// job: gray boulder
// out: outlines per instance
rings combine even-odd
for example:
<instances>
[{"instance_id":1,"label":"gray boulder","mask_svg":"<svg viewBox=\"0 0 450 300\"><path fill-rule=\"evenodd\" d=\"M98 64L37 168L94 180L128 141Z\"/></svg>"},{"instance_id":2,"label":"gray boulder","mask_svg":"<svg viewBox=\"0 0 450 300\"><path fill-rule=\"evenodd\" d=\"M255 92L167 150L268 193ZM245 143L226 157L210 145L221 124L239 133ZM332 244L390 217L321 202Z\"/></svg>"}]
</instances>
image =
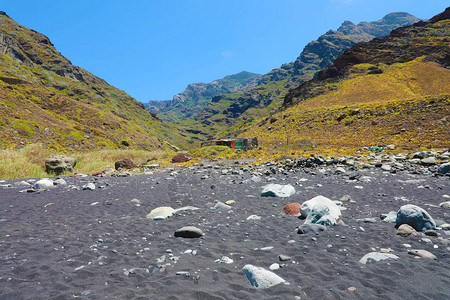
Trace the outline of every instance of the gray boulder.
<instances>
[{"instance_id":1,"label":"gray boulder","mask_svg":"<svg viewBox=\"0 0 450 300\"><path fill-rule=\"evenodd\" d=\"M441 174L449 174L450 172L450 163L445 163L441 165L440 166L438 170L438 173Z\"/></svg>"},{"instance_id":2,"label":"gray boulder","mask_svg":"<svg viewBox=\"0 0 450 300\"><path fill-rule=\"evenodd\" d=\"M401 207L399 211L397 212L396 225L395 227L398 228L403 224L407 224L411 226L418 231L424 231L430 229L436 229L436 224L432 217L423 209L415 205L409 204Z\"/></svg>"},{"instance_id":3,"label":"gray boulder","mask_svg":"<svg viewBox=\"0 0 450 300\"><path fill-rule=\"evenodd\" d=\"M57 155L53 156L50 156L52 157L46 159L45 162L46 173L52 174L59 175L65 172L72 172L77 162L75 158L68 157L61 155Z\"/></svg>"}]
</instances>

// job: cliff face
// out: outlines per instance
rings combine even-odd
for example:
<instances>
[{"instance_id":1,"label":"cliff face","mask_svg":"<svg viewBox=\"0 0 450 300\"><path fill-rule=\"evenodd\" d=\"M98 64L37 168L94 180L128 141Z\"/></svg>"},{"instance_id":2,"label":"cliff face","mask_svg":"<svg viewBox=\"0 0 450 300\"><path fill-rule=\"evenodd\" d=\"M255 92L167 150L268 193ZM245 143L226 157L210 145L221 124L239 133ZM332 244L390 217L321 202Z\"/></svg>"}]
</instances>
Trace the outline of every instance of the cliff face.
<instances>
[{"instance_id":1,"label":"cliff face","mask_svg":"<svg viewBox=\"0 0 450 300\"><path fill-rule=\"evenodd\" d=\"M216 96L202 112L191 118L201 123L197 127L197 131L209 136L213 135L215 131L227 131L234 130L244 124L265 116L275 111L282 105L284 98L289 90L308 80L312 79L317 72L333 63L338 56L358 42L368 41L378 36L388 34L392 30L400 26L409 25L420 20L407 13L399 13L387 14L383 19L373 22L363 22L356 25L349 21L345 21L338 30L330 30L316 40L307 44L297 59L293 62L285 64L263 76L256 88L241 92Z\"/></svg>"},{"instance_id":2,"label":"cliff face","mask_svg":"<svg viewBox=\"0 0 450 300\"><path fill-rule=\"evenodd\" d=\"M84 149L119 148L124 140L133 148L145 149L166 147L169 139L180 139L177 131L156 119L146 110L142 104L123 92L83 69L73 65L69 60L56 50L48 37L18 24L5 13L0 12L0 147L13 147L35 142L41 142L54 149Z\"/></svg>"},{"instance_id":3,"label":"cliff face","mask_svg":"<svg viewBox=\"0 0 450 300\"><path fill-rule=\"evenodd\" d=\"M157 113L159 118L168 121L174 121L186 119L198 113L211 102L211 100L215 95L230 93L247 90L256 86L261 78L261 75L244 71L237 74L231 75L214 81L210 83L195 83L189 84L185 91L174 96L172 101L163 101L159 103L156 101L150 101L147 105L152 112Z\"/></svg>"}]
</instances>

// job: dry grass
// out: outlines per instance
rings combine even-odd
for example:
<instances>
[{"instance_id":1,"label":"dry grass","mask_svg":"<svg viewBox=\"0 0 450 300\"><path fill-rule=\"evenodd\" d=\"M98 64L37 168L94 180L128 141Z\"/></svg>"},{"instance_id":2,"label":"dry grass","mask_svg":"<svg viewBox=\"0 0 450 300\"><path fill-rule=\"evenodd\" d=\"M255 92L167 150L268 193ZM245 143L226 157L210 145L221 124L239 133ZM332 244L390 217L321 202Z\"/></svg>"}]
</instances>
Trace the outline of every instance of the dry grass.
<instances>
[{"instance_id":1,"label":"dry grass","mask_svg":"<svg viewBox=\"0 0 450 300\"><path fill-rule=\"evenodd\" d=\"M75 172L89 174L102 171L107 168L114 168L114 162L127 158L131 159L134 163L139 164L146 163L149 159L154 163L158 163L163 166L168 165L170 160L175 154L175 152L159 150L152 151L136 150L102 150L98 151L71 153L63 154L77 159L77 164L75 168ZM12 149L0 150L0 179L13 179L20 178L43 177L49 176L45 171L45 159L54 154L61 154L47 149L43 144L32 144L20 149Z\"/></svg>"}]
</instances>

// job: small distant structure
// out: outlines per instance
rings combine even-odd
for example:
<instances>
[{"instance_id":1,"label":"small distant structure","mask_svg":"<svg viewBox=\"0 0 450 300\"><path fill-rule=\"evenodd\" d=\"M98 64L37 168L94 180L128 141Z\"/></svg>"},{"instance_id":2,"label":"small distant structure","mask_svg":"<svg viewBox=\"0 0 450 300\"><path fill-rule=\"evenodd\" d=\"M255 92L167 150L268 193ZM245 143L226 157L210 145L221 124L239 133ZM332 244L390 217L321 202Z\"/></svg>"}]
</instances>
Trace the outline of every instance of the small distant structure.
<instances>
[{"instance_id":1,"label":"small distant structure","mask_svg":"<svg viewBox=\"0 0 450 300\"><path fill-rule=\"evenodd\" d=\"M229 147L233 149L243 150L245 151L258 148L258 140L255 136L250 138L236 138L228 139L210 140L202 143L200 147L212 146L216 145L225 146Z\"/></svg>"}]
</instances>

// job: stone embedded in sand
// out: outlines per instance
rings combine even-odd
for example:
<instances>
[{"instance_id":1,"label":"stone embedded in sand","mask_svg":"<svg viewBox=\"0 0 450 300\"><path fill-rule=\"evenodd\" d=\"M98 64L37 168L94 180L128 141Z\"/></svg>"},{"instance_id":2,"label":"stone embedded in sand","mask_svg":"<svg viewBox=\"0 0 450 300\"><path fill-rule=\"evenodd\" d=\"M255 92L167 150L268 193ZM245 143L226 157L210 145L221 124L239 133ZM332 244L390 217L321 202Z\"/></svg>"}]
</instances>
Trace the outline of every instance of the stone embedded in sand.
<instances>
[{"instance_id":1,"label":"stone embedded in sand","mask_svg":"<svg viewBox=\"0 0 450 300\"><path fill-rule=\"evenodd\" d=\"M407 224L401 224L397 230L396 235L405 236L413 235L417 235L418 234L416 230L411 226Z\"/></svg>"},{"instance_id":2,"label":"stone embedded in sand","mask_svg":"<svg viewBox=\"0 0 450 300\"><path fill-rule=\"evenodd\" d=\"M163 219L165 219L172 216L175 211L176 210L170 207L162 206L164 207L158 207L152 210L146 217L148 219L153 219L158 218L160 221L161 217Z\"/></svg>"},{"instance_id":3,"label":"stone embedded in sand","mask_svg":"<svg viewBox=\"0 0 450 300\"><path fill-rule=\"evenodd\" d=\"M366 264L369 260L379 261L384 260L388 260L392 259L397 260L399 257L393 254L376 252L370 252L362 257L359 262L362 264Z\"/></svg>"},{"instance_id":4,"label":"stone embedded in sand","mask_svg":"<svg viewBox=\"0 0 450 300\"><path fill-rule=\"evenodd\" d=\"M88 183L82 186L83 191L84 190L95 190L95 184L93 183Z\"/></svg>"},{"instance_id":5,"label":"stone embedded in sand","mask_svg":"<svg viewBox=\"0 0 450 300\"><path fill-rule=\"evenodd\" d=\"M253 286L260 289L265 289L277 285L281 283L288 284L285 280L276 274L263 268L255 266L248 264L243 267L242 271L246 274L246 275L252 285Z\"/></svg>"},{"instance_id":6,"label":"stone embedded in sand","mask_svg":"<svg viewBox=\"0 0 450 300\"><path fill-rule=\"evenodd\" d=\"M397 213L398 212L392 211L388 212L390 213L385 214L381 214L380 217L381 220L388 223L396 223Z\"/></svg>"},{"instance_id":7,"label":"stone embedded in sand","mask_svg":"<svg viewBox=\"0 0 450 300\"><path fill-rule=\"evenodd\" d=\"M45 164L46 172L49 173L53 173L57 175L59 175L63 173L64 172L72 172L77 162L78 161L74 158L68 157L61 155L57 155L49 157L45 160Z\"/></svg>"},{"instance_id":8,"label":"stone embedded in sand","mask_svg":"<svg viewBox=\"0 0 450 300\"><path fill-rule=\"evenodd\" d=\"M305 224L320 224L329 226L330 225L335 225L341 214L340 208L331 200L321 195L304 202L301 206L300 211L302 216L306 217Z\"/></svg>"},{"instance_id":9,"label":"stone embedded in sand","mask_svg":"<svg viewBox=\"0 0 450 300\"><path fill-rule=\"evenodd\" d=\"M230 210L231 208L230 206L220 201L219 201L210 209L221 210Z\"/></svg>"},{"instance_id":10,"label":"stone embedded in sand","mask_svg":"<svg viewBox=\"0 0 450 300\"><path fill-rule=\"evenodd\" d=\"M285 205L283 209L284 212L289 215L299 215L300 213L300 209L301 205L298 203L290 203L286 205Z\"/></svg>"},{"instance_id":11,"label":"stone embedded in sand","mask_svg":"<svg viewBox=\"0 0 450 300\"><path fill-rule=\"evenodd\" d=\"M295 189L292 185L288 184L288 185L273 184L269 184L263 187L263 191L261 193L261 197L289 197L295 194Z\"/></svg>"},{"instance_id":12,"label":"stone embedded in sand","mask_svg":"<svg viewBox=\"0 0 450 300\"><path fill-rule=\"evenodd\" d=\"M53 180L47 178L43 178L36 182L33 187L35 189L46 189L54 187L54 183Z\"/></svg>"},{"instance_id":13,"label":"stone embedded in sand","mask_svg":"<svg viewBox=\"0 0 450 300\"><path fill-rule=\"evenodd\" d=\"M396 223L397 228L403 224L408 224L412 226L415 230L420 231L424 231L428 229L436 229L436 224L432 217L423 209L415 205L408 204L401 207L397 214Z\"/></svg>"},{"instance_id":14,"label":"stone embedded in sand","mask_svg":"<svg viewBox=\"0 0 450 300\"><path fill-rule=\"evenodd\" d=\"M194 157L192 155L185 153L179 153L172 158L172 163L181 163L189 161L193 159Z\"/></svg>"},{"instance_id":15,"label":"stone embedded in sand","mask_svg":"<svg viewBox=\"0 0 450 300\"><path fill-rule=\"evenodd\" d=\"M65 185L67 184L65 180L61 178L59 178L54 181L54 185Z\"/></svg>"},{"instance_id":16,"label":"stone embedded in sand","mask_svg":"<svg viewBox=\"0 0 450 300\"><path fill-rule=\"evenodd\" d=\"M438 205L442 208L450 208L450 201L446 201L441 203Z\"/></svg>"},{"instance_id":17,"label":"stone embedded in sand","mask_svg":"<svg viewBox=\"0 0 450 300\"><path fill-rule=\"evenodd\" d=\"M318 224L303 224L298 227L297 232L299 234L318 234L321 232L326 230L326 226Z\"/></svg>"},{"instance_id":18,"label":"stone embedded in sand","mask_svg":"<svg viewBox=\"0 0 450 300\"><path fill-rule=\"evenodd\" d=\"M251 216L247 217L247 220L259 220L262 218L260 216L254 215L249 215Z\"/></svg>"},{"instance_id":19,"label":"stone embedded in sand","mask_svg":"<svg viewBox=\"0 0 450 300\"><path fill-rule=\"evenodd\" d=\"M199 238L203 236L204 236L204 234L201 229L198 228L193 226L185 226L175 231L174 235L175 237L192 238Z\"/></svg>"},{"instance_id":20,"label":"stone embedded in sand","mask_svg":"<svg viewBox=\"0 0 450 300\"><path fill-rule=\"evenodd\" d=\"M437 257L433 254L430 252L426 250L416 250L412 249L408 251L408 255L409 254L433 260L437 260Z\"/></svg>"}]
</instances>

